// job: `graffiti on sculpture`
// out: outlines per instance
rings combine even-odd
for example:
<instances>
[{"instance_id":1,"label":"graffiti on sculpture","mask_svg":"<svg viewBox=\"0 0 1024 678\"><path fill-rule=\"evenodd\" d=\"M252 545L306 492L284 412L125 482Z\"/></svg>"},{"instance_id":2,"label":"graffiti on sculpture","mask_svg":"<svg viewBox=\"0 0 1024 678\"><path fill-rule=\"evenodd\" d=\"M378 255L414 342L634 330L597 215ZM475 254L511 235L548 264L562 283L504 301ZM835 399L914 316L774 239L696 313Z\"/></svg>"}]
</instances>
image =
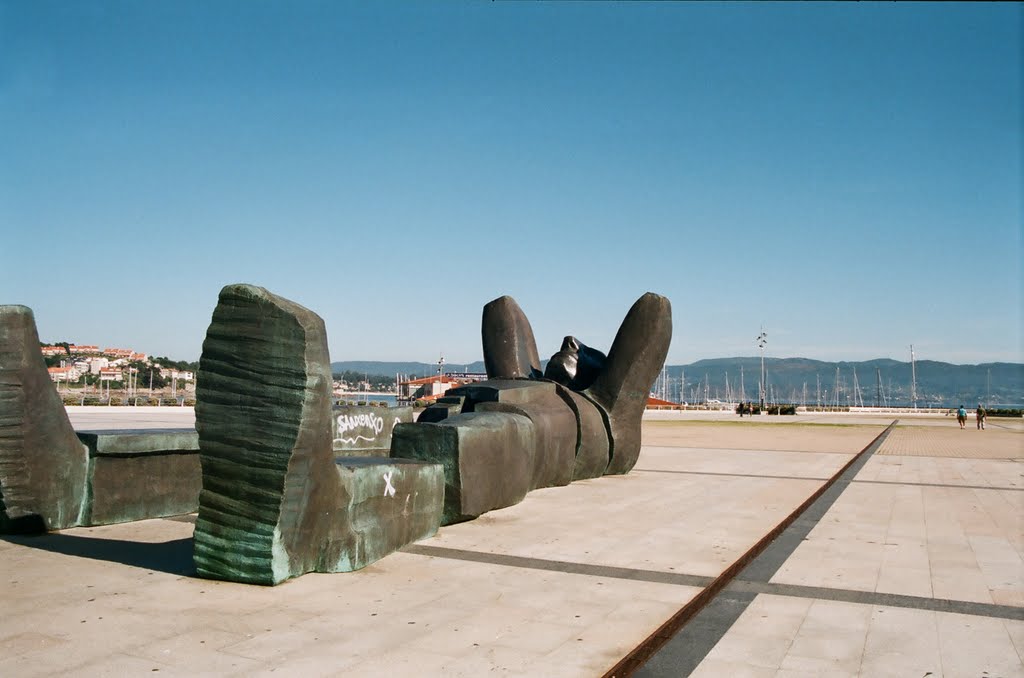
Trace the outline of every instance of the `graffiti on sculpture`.
<instances>
[{"instance_id":1,"label":"graffiti on sculpture","mask_svg":"<svg viewBox=\"0 0 1024 678\"><path fill-rule=\"evenodd\" d=\"M408 423L413 421L412 407L375 407L363 405L336 405L333 409L333 448L336 454L343 456L388 456L391 444L392 431L398 423Z\"/></svg>"},{"instance_id":2,"label":"graffiti on sculpture","mask_svg":"<svg viewBox=\"0 0 1024 678\"><path fill-rule=\"evenodd\" d=\"M338 433L334 440L335 443L354 444L361 442L374 442L384 427L384 419L374 412L364 414L351 415L345 414L338 416L335 421Z\"/></svg>"}]
</instances>

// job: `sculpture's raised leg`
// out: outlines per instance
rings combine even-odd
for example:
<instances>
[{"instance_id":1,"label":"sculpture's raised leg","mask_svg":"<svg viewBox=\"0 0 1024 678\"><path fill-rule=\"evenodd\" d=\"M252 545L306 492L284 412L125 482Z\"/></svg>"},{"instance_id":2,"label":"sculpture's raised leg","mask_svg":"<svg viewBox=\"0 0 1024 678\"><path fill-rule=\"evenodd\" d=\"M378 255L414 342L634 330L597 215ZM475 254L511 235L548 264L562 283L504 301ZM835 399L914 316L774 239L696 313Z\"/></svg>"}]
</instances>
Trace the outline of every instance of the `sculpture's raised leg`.
<instances>
[{"instance_id":1,"label":"sculpture's raised leg","mask_svg":"<svg viewBox=\"0 0 1024 678\"><path fill-rule=\"evenodd\" d=\"M85 499L88 464L88 451L75 434L59 396L50 379L41 353L38 335L32 311L24 305L0 305L0 533L58 530L79 524Z\"/></svg>"},{"instance_id":2,"label":"sculpture's raised leg","mask_svg":"<svg viewBox=\"0 0 1024 678\"><path fill-rule=\"evenodd\" d=\"M540 367L541 363L531 325L522 310L511 296L503 296L485 305L482 316L482 338L485 368L489 378L521 379L541 377L542 373Z\"/></svg>"},{"instance_id":3,"label":"sculpture's raised leg","mask_svg":"<svg viewBox=\"0 0 1024 678\"><path fill-rule=\"evenodd\" d=\"M595 402L606 415L611 441L611 454L607 474L629 473L638 459L641 443L641 422L651 387L665 362L672 335L671 306L667 298L653 293L646 293L634 303L619 328L602 370L583 394Z\"/></svg>"},{"instance_id":4,"label":"sculpture's raised leg","mask_svg":"<svg viewBox=\"0 0 1024 678\"><path fill-rule=\"evenodd\" d=\"M440 466L377 458L347 457L336 461L332 450L331 375L323 320L309 310L257 287L233 284L223 289L203 346L197 392L196 415L203 479L195 537L195 564L201 576L272 585L309 571L332 572L355 570L408 543L435 533L440 517L444 478Z\"/></svg>"}]
</instances>

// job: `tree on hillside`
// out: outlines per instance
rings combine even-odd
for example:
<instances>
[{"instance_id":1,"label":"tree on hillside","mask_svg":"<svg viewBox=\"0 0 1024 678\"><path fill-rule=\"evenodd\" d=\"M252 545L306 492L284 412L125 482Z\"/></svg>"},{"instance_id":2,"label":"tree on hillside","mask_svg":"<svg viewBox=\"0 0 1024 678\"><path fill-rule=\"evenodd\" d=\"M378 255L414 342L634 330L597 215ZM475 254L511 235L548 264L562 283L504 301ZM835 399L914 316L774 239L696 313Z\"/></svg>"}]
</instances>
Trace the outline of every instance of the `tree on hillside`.
<instances>
[{"instance_id":1,"label":"tree on hillside","mask_svg":"<svg viewBox=\"0 0 1024 678\"><path fill-rule=\"evenodd\" d=\"M166 385L167 381L160 373L159 369L149 364L138 361L133 361L130 365L138 370L137 385L139 389L146 388L161 389Z\"/></svg>"}]
</instances>

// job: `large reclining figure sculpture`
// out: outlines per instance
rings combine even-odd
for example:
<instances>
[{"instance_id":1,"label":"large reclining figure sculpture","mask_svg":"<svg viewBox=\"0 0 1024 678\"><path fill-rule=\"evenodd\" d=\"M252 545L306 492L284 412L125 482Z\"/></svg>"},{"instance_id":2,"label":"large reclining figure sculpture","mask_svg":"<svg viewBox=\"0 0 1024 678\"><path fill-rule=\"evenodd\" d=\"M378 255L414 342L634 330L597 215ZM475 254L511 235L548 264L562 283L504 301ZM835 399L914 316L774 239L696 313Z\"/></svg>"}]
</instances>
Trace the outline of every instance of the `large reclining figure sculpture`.
<instances>
[{"instance_id":1,"label":"large reclining figure sculpture","mask_svg":"<svg viewBox=\"0 0 1024 678\"><path fill-rule=\"evenodd\" d=\"M194 540L194 560L200 576L271 585L309 571L336 572L358 569L413 541L432 535L440 523L452 523L519 502L530 490L632 469L639 453L641 417L651 385L665 359L671 335L671 312L666 298L646 293L629 310L607 356L569 336L542 373L531 326L514 300L505 296L486 305L483 314L483 346L488 380L452 390L443 403L422 413L421 423L396 425L391 442L391 457L339 457L332 422L329 361L323 320L311 311L253 285L229 285L222 290L203 346L195 416L203 480ZM149 462L125 446L125 433L112 434L103 446L95 435L75 435L44 367L30 309L0 306L0 532L61 529L100 518L108 522L166 515L175 502L195 505L189 467L168 467L162 451ZM146 478L183 478L184 485L149 491Z\"/></svg>"},{"instance_id":2,"label":"large reclining figure sculpture","mask_svg":"<svg viewBox=\"0 0 1024 678\"><path fill-rule=\"evenodd\" d=\"M398 424L393 435L392 456L440 462L445 469L445 503L442 524L470 519L490 510L517 504L531 489L568 484L572 480L629 472L639 456L641 419L650 389L665 360L671 337L671 309L667 298L647 292L629 310L607 356L569 336L549 363L543 377L533 332L525 315L513 299L504 296L484 306L482 326L484 357L489 380L451 390L433 411L425 411L417 424Z\"/></svg>"}]
</instances>

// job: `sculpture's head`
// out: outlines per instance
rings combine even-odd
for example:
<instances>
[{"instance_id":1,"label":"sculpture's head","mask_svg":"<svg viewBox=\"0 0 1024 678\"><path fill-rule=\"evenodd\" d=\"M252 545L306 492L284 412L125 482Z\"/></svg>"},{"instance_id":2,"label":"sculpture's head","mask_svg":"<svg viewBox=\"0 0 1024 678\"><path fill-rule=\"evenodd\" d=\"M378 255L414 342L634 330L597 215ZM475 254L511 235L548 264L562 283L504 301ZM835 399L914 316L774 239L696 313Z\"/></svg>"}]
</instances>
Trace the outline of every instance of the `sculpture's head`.
<instances>
[{"instance_id":1,"label":"sculpture's head","mask_svg":"<svg viewBox=\"0 0 1024 678\"><path fill-rule=\"evenodd\" d=\"M585 345L573 336L566 336L559 351L549 360L544 373L544 377L577 391L581 391L589 387L604 368L607 357L603 352Z\"/></svg>"}]
</instances>

